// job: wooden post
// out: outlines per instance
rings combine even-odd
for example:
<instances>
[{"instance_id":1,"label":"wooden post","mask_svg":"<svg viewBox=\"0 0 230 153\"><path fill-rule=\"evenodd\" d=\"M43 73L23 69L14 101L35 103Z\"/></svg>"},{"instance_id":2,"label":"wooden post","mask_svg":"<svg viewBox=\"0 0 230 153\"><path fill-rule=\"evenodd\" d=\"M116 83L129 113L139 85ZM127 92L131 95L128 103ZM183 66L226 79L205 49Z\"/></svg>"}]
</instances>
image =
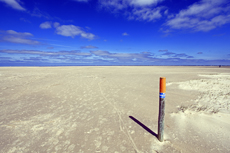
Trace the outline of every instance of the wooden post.
<instances>
[{"instance_id":1,"label":"wooden post","mask_svg":"<svg viewBox=\"0 0 230 153\"><path fill-rule=\"evenodd\" d=\"M164 124L165 108L165 100L166 84L166 79L165 77L161 77L160 80L160 84L159 99L159 109L158 124L158 138L160 142L163 142L164 140Z\"/></svg>"}]
</instances>

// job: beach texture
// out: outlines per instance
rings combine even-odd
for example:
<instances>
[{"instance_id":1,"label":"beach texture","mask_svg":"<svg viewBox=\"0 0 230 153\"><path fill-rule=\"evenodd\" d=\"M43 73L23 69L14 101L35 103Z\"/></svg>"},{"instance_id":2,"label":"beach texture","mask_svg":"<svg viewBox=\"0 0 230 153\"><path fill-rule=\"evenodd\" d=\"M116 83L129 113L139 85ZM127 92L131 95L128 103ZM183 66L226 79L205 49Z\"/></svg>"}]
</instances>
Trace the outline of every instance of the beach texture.
<instances>
[{"instance_id":1,"label":"beach texture","mask_svg":"<svg viewBox=\"0 0 230 153\"><path fill-rule=\"evenodd\" d=\"M180 66L176 67L157 66L139 67L134 66L130 67L118 67L0 67L0 153L55 152L62 153L66 152L81 153L157 153L202 153L206 152L213 153L219 153L230 152L230 67L184 67ZM159 142L157 138L157 131L159 99L159 77L166 77L166 100L164 142Z\"/></svg>"}]
</instances>

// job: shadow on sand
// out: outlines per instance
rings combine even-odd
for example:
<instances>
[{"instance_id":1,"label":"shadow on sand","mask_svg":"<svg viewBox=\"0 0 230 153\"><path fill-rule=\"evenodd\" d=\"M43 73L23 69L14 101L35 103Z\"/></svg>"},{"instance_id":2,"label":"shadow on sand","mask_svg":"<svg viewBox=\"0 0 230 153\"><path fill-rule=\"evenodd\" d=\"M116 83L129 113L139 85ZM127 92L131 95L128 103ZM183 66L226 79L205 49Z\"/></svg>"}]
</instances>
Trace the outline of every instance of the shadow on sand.
<instances>
[{"instance_id":1,"label":"shadow on sand","mask_svg":"<svg viewBox=\"0 0 230 153\"><path fill-rule=\"evenodd\" d=\"M130 116L128 117L132 119L132 120L138 124L148 132L157 138L158 138L158 135L146 126L138 120L132 116Z\"/></svg>"}]
</instances>

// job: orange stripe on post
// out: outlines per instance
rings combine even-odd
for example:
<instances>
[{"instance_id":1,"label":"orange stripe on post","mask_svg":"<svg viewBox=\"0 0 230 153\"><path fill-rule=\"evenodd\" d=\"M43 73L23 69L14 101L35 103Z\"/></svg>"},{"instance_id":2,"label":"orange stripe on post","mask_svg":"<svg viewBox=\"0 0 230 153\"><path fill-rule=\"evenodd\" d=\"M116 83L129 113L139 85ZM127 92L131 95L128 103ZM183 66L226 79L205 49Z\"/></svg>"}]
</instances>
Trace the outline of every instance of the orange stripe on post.
<instances>
[{"instance_id":1,"label":"orange stripe on post","mask_svg":"<svg viewBox=\"0 0 230 153\"><path fill-rule=\"evenodd\" d=\"M166 91L166 78L164 77L160 77L160 93L165 93Z\"/></svg>"}]
</instances>

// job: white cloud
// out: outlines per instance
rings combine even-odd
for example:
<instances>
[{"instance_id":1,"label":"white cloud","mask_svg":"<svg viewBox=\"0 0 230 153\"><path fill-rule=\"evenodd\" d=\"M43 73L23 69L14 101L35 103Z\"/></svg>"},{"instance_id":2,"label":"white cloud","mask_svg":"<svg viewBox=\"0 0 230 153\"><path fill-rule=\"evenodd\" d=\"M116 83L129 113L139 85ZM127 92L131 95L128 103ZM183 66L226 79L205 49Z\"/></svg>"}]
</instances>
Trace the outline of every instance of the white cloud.
<instances>
[{"instance_id":1,"label":"white cloud","mask_svg":"<svg viewBox=\"0 0 230 153\"><path fill-rule=\"evenodd\" d=\"M82 2L88 2L88 0L75 0L73 1Z\"/></svg>"},{"instance_id":2,"label":"white cloud","mask_svg":"<svg viewBox=\"0 0 230 153\"><path fill-rule=\"evenodd\" d=\"M40 28L45 29L47 29L52 28L51 24L53 23L48 21L40 24Z\"/></svg>"},{"instance_id":3,"label":"white cloud","mask_svg":"<svg viewBox=\"0 0 230 153\"><path fill-rule=\"evenodd\" d=\"M202 0L198 3L195 3L187 8L188 9L181 10L178 14L171 18L167 21L166 25L174 29L183 29L181 28L188 29L192 29L195 31L209 31L225 24L230 23L230 9L227 4L227 0L217 0L219 1L213 0Z\"/></svg>"},{"instance_id":4,"label":"white cloud","mask_svg":"<svg viewBox=\"0 0 230 153\"><path fill-rule=\"evenodd\" d=\"M77 26L71 25L60 25L60 23L56 22L53 23L54 28L56 28L56 32L59 36L60 35L68 37L72 37L73 38L78 35L84 38L91 40L95 38L95 35L91 33L88 33L82 30L82 28ZM41 24L40 23L40 28L45 29L52 28L52 22L46 21L48 22L45 22Z\"/></svg>"},{"instance_id":5,"label":"white cloud","mask_svg":"<svg viewBox=\"0 0 230 153\"><path fill-rule=\"evenodd\" d=\"M32 10L34 11L30 13L32 17L33 16L37 17L41 18L41 17L45 18L49 20L54 19L47 13L42 11L36 7Z\"/></svg>"},{"instance_id":6,"label":"white cloud","mask_svg":"<svg viewBox=\"0 0 230 153\"><path fill-rule=\"evenodd\" d=\"M128 19L142 20L153 21L156 19L160 18L162 17L161 12L162 9L165 9L162 7L158 7L153 9L147 8L137 8L133 9L131 14L129 14Z\"/></svg>"},{"instance_id":7,"label":"white cloud","mask_svg":"<svg viewBox=\"0 0 230 153\"><path fill-rule=\"evenodd\" d=\"M99 5L104 8L109 9L116 10L114 11L119 10L126 8L128 5L128 4L126 0L99 0Z\"/></svg>"},{"instance_id":8,"label":"white cloud","mask_svg":"<svg viewBox=\"0 0 230 153\"><path fill-rule=\"evenodd\" d=\"M79 50L63 51L54 52L48 51L48 52L37 50L0 50L0 53L16 54L34 54L46 56L57 56L70 55L85 56L90 56L91 54L92 53L83 52L77 51Z\"/></svg>"},{"instance_id":9,"label":"white cloud","mask_svg":"<svg viewBox=\"0 0 230 153\"><path fill-rule=\"evenodd\" d=\"M132 61L134 59L141 61L147 61L152 60L154 55L153 54L149 52L135 53L112 53L107 51L97 50L95 51L89 51L93 54L97 56L99 56L105 58L116 59L122 61L126 60L128 61Z\"/></svg>"},{"instance_id":10,"label":"white cloud","mask_svg":"<svg viewBox=\"0 0 230 153\"><path fill-rule=\"evenodd\" d=\"M1 40L4 41L14 43L27 44L31 45L35 45L39 44L39 42L34 40L29 39L28 37L34 36L30 33L26 32L23 33L17 32L13 30L8 30L4 32L3 33Z\"/></svg>"},{"instance_id":11,"label":"white cloud","mask_svg":"<svg viewBox=\"0 0 230 153\"><path fill-rule=\"evenodd\" d=\"M6 36L8 37L4 37L3 40L9 42L14 43L27 44L32 45L36 45L40 43L37 41L32 40L18 37L12 36Z\"/></svg>"},{"instance_id":12,"label":"white cloud","mask_svg":"<svg viewBox=\"0 0 230 153\"><path fill-rule=\"evenodd\" d=\"M98 47L90 45L86 46L83 46L80 48L85 49L91 49L98 48Z\"/></svg>"},{"instance_id":13,"label":"white cloud","mask_svg":"<svg viewBox=\"0 0 230 153\"><path fill-rule=\"evenodd\" d=\"M129 34L125 32L121 35L126 36L130 35Z\"/></svg>"},{"instance_id":14,"label":"white cloud","mask_svg":"<svg viewBox=\"0 0 230 153\"><path fill-rule=\"evenodd\" d=\"M84 38L91 40L95 38L95 35L91 33L86 33L85 31L81 30L81 28L77 26L71 25L64 25L56 27L56 33L63 36L67 36L68 38L68 36L73 38L77 35L79 35Z\"/></svg>"},{"instance_id":15,"label":"white cloud","mask_svg":"<svg viewBox=\"0 0 230 153\"><path fill-rule=\"evenodd\" d=\"M164 7L151 7L154 5L165 0L99 0L99 3L102 8L105 8L111 12L115 12L116 13L119 11L124 11L124 15L130 20L142 20L153 21L162 17L161 12L162 14L165 12L161 11L165 9Z\"/></svg>"},{"instance_id":16,"label":"white cloud","mask_svg":"<svg viewBox=\"0 0 230 153\"><path fill-rule=\"evenodd\" d=\"M61 24L57 22L54 22L53 26L56 28Z\"/></svg>"},{"instance_id":17,"label":"white cloud","mask_svg":"<svg viewBox=\"0 0 230 153\"><path fill-rule=\"evenodd\" d=\"M25 11L26 9L22 7L19 3L20 3L20 0L0 0L1 1L6 3L6 4L14 9L22 11Z\"/></svg>"},{"instance_id":18,"label":"white cloud","mask_svg":"<svg viewBox=\"0 0 230 153\"><path fill-rule=\"evenodd\" d=\"M168 10L165 10L164 13L164 15L168 15Z\"/></svg>"},{"instance_id":19,"label":"white cloud","mask_svg":"<svg viewBox=\"0 0 230 153\"><path fill-rule=\"evenodd\" d=\"M180 12L178 16L184 17L182 16L188 16L197 15L201 17L207 17L220 13L222 9L222 6L220 6L226 2L226 0L202 0L198 3L196 3L188 7L189 8L181 11Z\"/></svg>"},{"instance_id":20,"label":"white cloud","mask_svg":"<svg viewBox=\"0 0 230 153\"><path fill-rule=\"evenodd\" d=\"M148 5L157 4L159 2L164 1L162 0L132 0L130 1L129 2L129 3L135 5L140 6L144 6Z\"/></svg>"},{"instance_id":21,"label":"white cloud","mask_svg":"<svg viewBox=\"0 0 230 153\"><path fill-rule=\"evenodd\" d=\"M99 5L100 3L101 7L110 8L118 9L118 10L126 8L130 6L139 7L149 6L155 4L159 3L160 2L165 0L99 0Z\"/></svg>"},{"instance_id":22,"label":"white cloud","mask_svg":"<svg viewBox=\"0 0 230 153\"><path fill-rule=\"evenodd\" d=\"M91 40L95 38L95 35L91 33L87 33L83 31L82 31L81 35L83 38L90 39Z\"/></svg>"},{"instance_id":23,"label":"white cloud","mask_svg":"<svg viewBox=\"0 0 230 153\"><path fill-rule=\"evenodd\" d=\"M15 35L20 37L33 36L31 33L25 32L23 33L17 32L13 30L7 30L6 33L11 35Z\"/></svg>"}]
</instances>

